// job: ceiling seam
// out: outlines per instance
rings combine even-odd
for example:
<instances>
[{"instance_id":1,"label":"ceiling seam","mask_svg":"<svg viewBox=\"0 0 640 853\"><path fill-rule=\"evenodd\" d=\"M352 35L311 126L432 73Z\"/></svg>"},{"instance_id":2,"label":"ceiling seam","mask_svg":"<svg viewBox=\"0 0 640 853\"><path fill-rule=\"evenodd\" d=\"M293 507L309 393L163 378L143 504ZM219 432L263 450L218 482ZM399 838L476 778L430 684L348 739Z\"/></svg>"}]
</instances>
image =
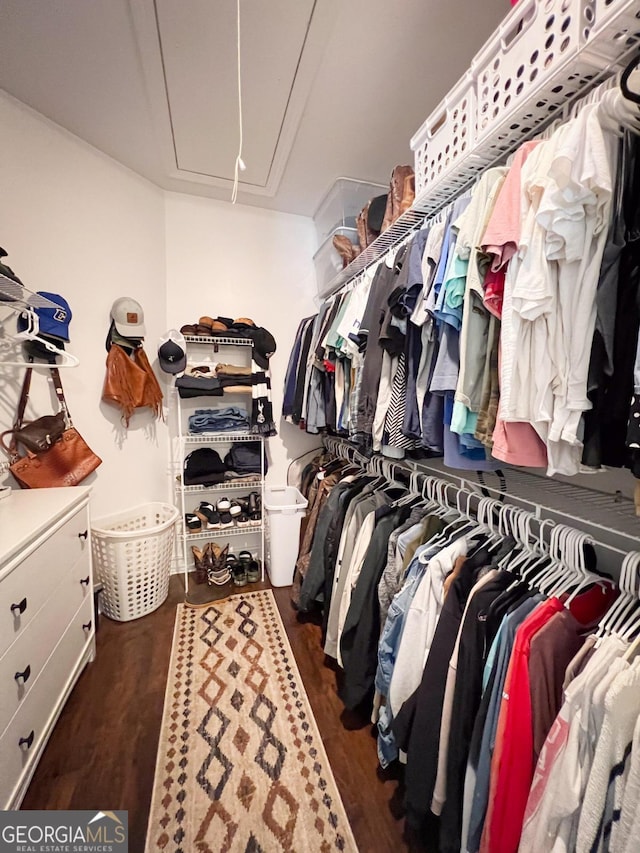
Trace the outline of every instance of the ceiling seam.
<instances>
[{"instance_id":1,"label":"ceiling seam","mask_svg":"<svg viewBox=\"0 0 640 853\"><path fill-rule=\"evenodd\" d=\"M310 15L308 21L301 49L293 78L279 130L273 155L271 159L267 176L266 187L270 180L275 158L276 158L282 134L284 124L286 120L292 95L296 82L298 73L310 31L318 0L314 0ZM307 99L309 98L311 88L307 94ZM275 189L272 196L275 197Z\"/></svg>"},{"instance_id":2,"label":"ceiling seam","mask_svg":"<svg viewBox=\"0 0 640 853\"><path fill-rule=\"evenodd\" d=\"M176 145L175 132L173 119L168 91L167 75L164 58L163 46L156 0L153 0L153 6L156 29L160 51L160 57L162 68L162 73L169 121L171 128L171 141L174 154L175 166L177 170L182 171L178 161L178 157Z\"/></svg>"}]
</instances>

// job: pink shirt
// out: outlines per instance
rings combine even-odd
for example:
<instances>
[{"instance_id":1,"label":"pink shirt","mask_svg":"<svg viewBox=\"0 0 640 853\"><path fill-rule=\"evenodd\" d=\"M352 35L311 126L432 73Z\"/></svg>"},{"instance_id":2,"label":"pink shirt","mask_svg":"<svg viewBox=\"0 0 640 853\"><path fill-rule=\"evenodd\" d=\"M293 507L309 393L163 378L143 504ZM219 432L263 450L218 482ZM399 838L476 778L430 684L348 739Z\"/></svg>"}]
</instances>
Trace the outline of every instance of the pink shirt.
<instances>
[{"instance_id":1,"label":"pink shirt","mask_svg":"<svg viewBox=\"0 0 640 853\"><path fill-rule=\"evenodd\" d=\"M492 268L495 272L507 264L517 251L521 232L521 174L522 166L533 149L540 144L540 140L533 140L523 144L517 151L501 189L481 243L483 251L494 256Z\"/></svg>"}]
</instances>

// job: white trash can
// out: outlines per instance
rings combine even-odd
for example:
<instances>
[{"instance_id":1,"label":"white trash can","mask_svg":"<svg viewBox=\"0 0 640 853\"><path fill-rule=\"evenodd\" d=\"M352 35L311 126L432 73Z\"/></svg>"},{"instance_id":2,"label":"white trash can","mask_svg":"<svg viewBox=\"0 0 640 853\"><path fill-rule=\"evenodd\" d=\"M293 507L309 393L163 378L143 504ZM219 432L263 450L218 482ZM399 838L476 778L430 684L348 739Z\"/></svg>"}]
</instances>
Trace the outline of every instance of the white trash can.
<instances>
[{"instance_id":1,"label":"white trash can","mask_svg":"<svg viewBox=\"0 0 640 853\"><path fill-rule=\"evenodd\" d=\"M299 543L300 523L308 505L307 501L297 488L289 486L266 486L264 492L264 504L266 523L266 566L271 584L276 587L288 586L292 584Z\"/></svg>"}]
</instances>

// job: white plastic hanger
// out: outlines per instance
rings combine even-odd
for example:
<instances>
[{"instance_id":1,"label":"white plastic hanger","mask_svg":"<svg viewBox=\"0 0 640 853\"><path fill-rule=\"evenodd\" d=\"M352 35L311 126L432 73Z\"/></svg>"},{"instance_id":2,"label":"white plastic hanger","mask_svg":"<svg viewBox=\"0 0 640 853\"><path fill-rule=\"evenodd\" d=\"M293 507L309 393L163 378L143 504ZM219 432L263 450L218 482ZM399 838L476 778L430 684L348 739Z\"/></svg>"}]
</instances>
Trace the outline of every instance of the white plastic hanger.
<instances>
[{"instance_id":1,"label":"white plastic hanger","mask_svg":"<svg viewBox=\"0 0 640 853\"><path fill-rule=\"evenodd\" d=\"M612 606L604 615L597 627L595 634L600 639L607 635L612 633L614 628L631 614L637 605L636 585L640 555L636 552L629 552L625 557L622 565L619 586L620 594Z\"/></svg>"},{"instance_id":2,"label":"white plastic hanger","mask_svg":"<svg viewBox=\"0 0 640 853\"><path fill-rule=\"evenodd\" d=\"M54 365L27 361L28 360L14 361L0 360L0 366L5 367L53 367L64 368L75 367L79 365L79 359L71 353L56 346L50 341L44 339L38 335L39 329L39 322L37 314L32 310L26 310L22 313L27 322L27 328L23 331L5 335L4 341L22 342L27 341L36 341L43 345L47 350L62 360Z\"/></svg>"}]
</instances>

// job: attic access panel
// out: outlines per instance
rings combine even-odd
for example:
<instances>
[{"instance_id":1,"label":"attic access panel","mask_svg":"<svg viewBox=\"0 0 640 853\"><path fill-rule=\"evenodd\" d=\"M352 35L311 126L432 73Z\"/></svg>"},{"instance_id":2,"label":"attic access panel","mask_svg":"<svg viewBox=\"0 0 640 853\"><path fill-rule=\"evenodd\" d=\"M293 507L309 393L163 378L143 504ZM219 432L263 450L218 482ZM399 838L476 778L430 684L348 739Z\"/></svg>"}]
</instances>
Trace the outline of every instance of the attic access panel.
<instances>
[{"instance_id":1,"label":"attic access panel","mask_svg":"<svg viewBox=\"0 0 640 853\"><path fill-rule=\"evenodd\" d=\"M180 171L232 182L238 143L236 0L184 0L180 4L170 0L155 0L156 14L176 163ZM241 3L242 92L244 121L243 157L248 169L241 175L244 187L266 188L279 145L284 142L282 131L313 14L315 0L271 0L267 3L252 1Z\"/></svg>"}]
</instances>

